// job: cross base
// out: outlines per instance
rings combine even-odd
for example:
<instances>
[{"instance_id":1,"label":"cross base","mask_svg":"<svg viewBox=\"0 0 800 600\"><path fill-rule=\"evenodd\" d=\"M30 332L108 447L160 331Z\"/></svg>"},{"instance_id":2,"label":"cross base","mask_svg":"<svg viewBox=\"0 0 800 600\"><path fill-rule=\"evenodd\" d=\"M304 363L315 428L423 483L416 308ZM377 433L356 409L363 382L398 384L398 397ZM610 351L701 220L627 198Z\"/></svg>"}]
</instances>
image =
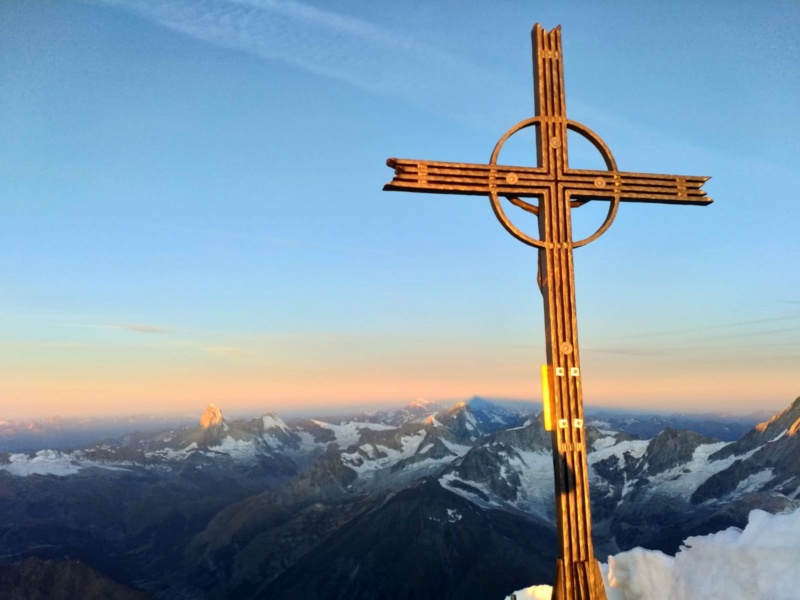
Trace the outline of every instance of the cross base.
<instances>
[{"instance_id":1,"label":"cross base","mask_svg":"<svg viewBox=\"0 0 800 600\"><path fill-rule=\"evenodd\" d=\"M591 560L565 563L560 557L557 561L555 582L553 587L552 600L606 600L606 595L602 577L597 560L592 558Z\"/></svg>"}]
</instances>

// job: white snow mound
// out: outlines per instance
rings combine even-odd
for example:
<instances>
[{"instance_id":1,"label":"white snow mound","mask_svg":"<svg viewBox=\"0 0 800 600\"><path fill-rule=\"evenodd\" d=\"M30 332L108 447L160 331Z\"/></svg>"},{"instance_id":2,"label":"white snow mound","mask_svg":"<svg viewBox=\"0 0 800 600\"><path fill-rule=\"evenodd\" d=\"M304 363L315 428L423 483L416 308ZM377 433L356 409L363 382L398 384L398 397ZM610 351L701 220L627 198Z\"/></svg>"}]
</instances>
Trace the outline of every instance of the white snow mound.
<instances>
[{"instance_id":1,"label":"white snow mound","mask_svg":"<svg viewBox=\"0 0 800 600\"><path fill-rule=\"evenodd\" d=\"M761 510L753 510L749 515L749 521L744 530L733 527L715 534L687 538L674 558L661 552L636 548L609 558L609 565L601 565L608 600L695 600L714 599L737 600L797 600L800 596L800 529L800 509L788 514L772 515ZM550 598L551 587L538 585L515 593L517 600Z\"/></svg>"}]
</instances>

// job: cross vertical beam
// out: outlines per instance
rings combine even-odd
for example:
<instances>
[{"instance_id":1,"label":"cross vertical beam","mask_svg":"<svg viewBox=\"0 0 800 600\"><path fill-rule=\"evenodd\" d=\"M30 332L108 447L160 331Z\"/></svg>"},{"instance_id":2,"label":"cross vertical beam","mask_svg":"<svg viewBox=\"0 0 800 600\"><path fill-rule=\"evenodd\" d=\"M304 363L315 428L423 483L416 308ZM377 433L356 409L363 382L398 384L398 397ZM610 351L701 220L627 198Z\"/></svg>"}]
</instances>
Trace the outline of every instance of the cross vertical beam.
<instances>
[{"instance_id":1,"label":"cross vertical beam","mask_svg":"<svg viewBox=\"0 0 800 600\"><path fill-rule=\"evenodd\" d=\"M575 293L573 250L597 239L611 226L621 201L672 204L707 205L712 201L701 188L708 177L620 172L609 149L599 137L587 127L567 119L560 28L547 32L537 23L532 32L535 91L535 117L517 123L502 136L493 151L488 165L388 158L387 163L396 172L392 181L384 186L384 190L489 196L495 216L513 237L539 250L539 281L544 301L549 407L553 422L552 441L559 554L552 599L557 600L607 600L592 541L586 439L585 435ZM499 165L499 155L505 141L516 132L531 126L536 127L537 167ZM609 200L608 217L593 235L579 241L572 238L571 210L593 200ZM585 137L603 157L607 170L569 169L566 135L569 130ZM538 216L538 239L518 229L506 215L503 200ZM535 198L535 204L522 198Z\"/></svg>"},{"instance_id":2,"label":"cross vertical beam","mask_svg":"<svg viewBox=\"0 0 800 600\"><path fill-rule=\"evenodd\" d=\"M537 131L538 166L547 172L552 179L549 190L539 200L539 238L544 244L539 250L539 276L543 296L548 374L552 376L551 411L555 425L552 430L552 442L559 555L552 599L581 599L606 600L605 591L593 548L588 474L577 328L570 197L563 185L564 173L568 169L566 108L560 28L547 32L537 24L532 32L536 114L543 120Z\"/></svg>"}]
</instances>

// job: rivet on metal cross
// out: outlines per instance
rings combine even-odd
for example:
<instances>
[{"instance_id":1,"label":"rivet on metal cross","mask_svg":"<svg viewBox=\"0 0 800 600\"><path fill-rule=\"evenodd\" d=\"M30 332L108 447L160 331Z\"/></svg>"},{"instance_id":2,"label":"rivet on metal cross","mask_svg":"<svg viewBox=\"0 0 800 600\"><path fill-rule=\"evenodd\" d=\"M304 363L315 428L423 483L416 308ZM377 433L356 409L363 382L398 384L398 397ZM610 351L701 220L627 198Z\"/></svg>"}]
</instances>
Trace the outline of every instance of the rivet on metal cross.
<instances>
[{"instance_id":1,"label":"rivet on metal cross","mask_svg":"<svg viewBox=\"0 0 800 600\"><path fill-rule=\"evenodd\" d=\"M705 205L712 202L701 188L708 177L644 174L619 171L610 150L594 131L566 117L560 26L547 33L538 23L531 32L534 52L535 116L516 124L499 139L488 164L437 162L389 158L386 162L396 173L384 190L489 196L496 217L515 238L539 249L539 281L544 299L547 365L542 369L546 422L556 422L552 435L559 555L553 592L553 600L605 600L606 596L592 544L589 492L574 287L573 249L595 240L610 227L621 201L673 204ZM531 126L536 127L537 167L507 166L497 163L501 148L511 135ZM610 201L606 219L595 233L581 240L572 240L571 210L593 199ZM572 130L587 139L603 157L607 171L568 168L567 132ZM501 199L538 216L538 239L521 231L506 217ZM522 198L536 198L536 205Z\"/></svg>"}]
</instances>

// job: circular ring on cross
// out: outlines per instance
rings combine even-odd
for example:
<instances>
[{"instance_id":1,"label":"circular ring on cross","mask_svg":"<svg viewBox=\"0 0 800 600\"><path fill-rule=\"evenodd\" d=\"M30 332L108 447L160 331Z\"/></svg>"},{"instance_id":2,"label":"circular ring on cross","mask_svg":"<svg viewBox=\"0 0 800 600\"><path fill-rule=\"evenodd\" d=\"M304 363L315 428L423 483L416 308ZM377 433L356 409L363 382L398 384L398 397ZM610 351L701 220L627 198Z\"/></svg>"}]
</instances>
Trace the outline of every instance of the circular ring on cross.
<instances>
[{"instance_id":1,"label":"circular ring on cross","mask_svg":"<svg viewBox=\"0 0 800 600\"><path fill-rule=\"evenodd\" d=\"M620 200L620 196L615 184L609 186L605 178L597 177L594 182L594 187L579 198L568 198L571 208L577 208L592 199L605 199L610 200L607 214L603 223L593 234L583 239L570 242L573 248L584 246L600 237L611 225L616 215ZM539 248L548 248L548 242L534 237L523 232L512 223L505 213L500 198L505 198L514 205L539 216L539 207L520 198L498 192L497 185L491 185L489 194L493 211L498 219L508 232L523 243ZM575 121L566 120L567 129L574 131L589 141L600 153L608 170L614 181L618 180L616 163L611 152L599 136L590 129ZM492 153L489 165L496 168L498 158L503 145L512 135L530 126L540 127L543 121L542 117L534 117L518 123L509 129L498 141ZM512 172L505 176L504 184L515 185L520 177ZM554 172L549 179L549 183L558 183L558 175ZM559 139L552 137L551 142L559 142L558 147L562 146ZM555 186L557 190L561 186ZM569 173L568 168L565 175Z\"/></svg>"}]
</instances>

